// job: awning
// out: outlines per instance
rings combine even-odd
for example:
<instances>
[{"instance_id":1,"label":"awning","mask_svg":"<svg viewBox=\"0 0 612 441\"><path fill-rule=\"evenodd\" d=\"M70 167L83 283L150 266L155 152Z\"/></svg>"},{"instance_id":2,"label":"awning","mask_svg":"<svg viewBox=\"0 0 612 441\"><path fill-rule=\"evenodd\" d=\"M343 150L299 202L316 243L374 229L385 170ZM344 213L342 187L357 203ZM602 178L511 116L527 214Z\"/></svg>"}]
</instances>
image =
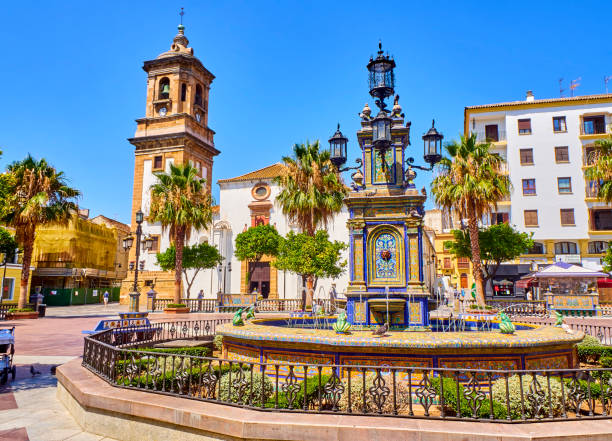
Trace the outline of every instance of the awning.
<instances>
[{"instance_id":1,"label":"awning","mask_svg":"<svg viewBox=\"0 0 612 441\"><path fill-rule=\"evenodd\" d=\"M597 282L598 288L612 288L612 279L610 278L602 278L604 279L599 279Z\"/></svg>"},{"instance_id":2,"label":"awning","mask_svg":"<svg viewBox=\"0 0 612 441\"><path fill-rule=\"evenodd\" d=\"M515 287L517 288L526 289L530 287L538 285L537 284L537 279L533 277L529 277L531 278L525 278L521 279L515 283Z\"/></svg>"}]
</instances>

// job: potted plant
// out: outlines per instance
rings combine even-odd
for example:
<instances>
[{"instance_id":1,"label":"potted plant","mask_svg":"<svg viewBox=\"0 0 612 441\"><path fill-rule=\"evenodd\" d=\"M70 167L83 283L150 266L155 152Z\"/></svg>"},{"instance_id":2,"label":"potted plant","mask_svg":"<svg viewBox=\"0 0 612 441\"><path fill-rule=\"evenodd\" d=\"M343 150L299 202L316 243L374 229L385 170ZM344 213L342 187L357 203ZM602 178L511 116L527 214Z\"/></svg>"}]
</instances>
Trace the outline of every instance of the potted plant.
<instances>
[{"instance_id":1,"label":"potted plant","mask_svg":"<svg viewBox=\"0 0 612 441\"><path fill-rule=\"evenodd\" d=\"M38 312L31 308L12 308L7 311L6 315L6 319L9 320L32 319L37 319L39 316Z\"/></svg>"},{"instance_id":2,"label":"potted plant","mask_svg":"<svg viewBox=\"0 0 612 441\"><path fill-rule=\"evenodd\" d=\"M179 303L181 304L170 303L164 308L164 312L170 314L176 314L189 313L190 309L185 304Z\"/></svg>"}]
</instances>

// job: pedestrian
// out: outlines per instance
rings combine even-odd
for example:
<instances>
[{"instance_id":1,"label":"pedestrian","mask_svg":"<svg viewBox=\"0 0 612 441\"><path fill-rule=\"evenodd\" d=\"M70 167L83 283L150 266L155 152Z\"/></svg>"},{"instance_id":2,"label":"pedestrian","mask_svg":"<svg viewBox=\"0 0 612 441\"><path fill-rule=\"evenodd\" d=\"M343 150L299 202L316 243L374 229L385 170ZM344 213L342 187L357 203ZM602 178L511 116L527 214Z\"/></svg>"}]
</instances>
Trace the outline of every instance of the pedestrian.
<instances>
[{"instance_id":1,"label":"pedestrian","mask_svg":"<svg viewBox=\"0 0 612 441\"><path fill-rule=\"evenodd\" d=\"M109 299L109 295L108 291L105 291L103 295L103 299L105 308L107 307Z\"/></svg>"},{"instance_id":2,"label":"pedestrian","mask_svg":"<svg viewBox=\"0 0 612 441\"><path fill-rule=\"evenodd\" d=\"M198 293L197 297L198 301L198 308L201 312L202 308L202 301L204 298L204 292L202 288Z\"/></svg>"}]
</instances>

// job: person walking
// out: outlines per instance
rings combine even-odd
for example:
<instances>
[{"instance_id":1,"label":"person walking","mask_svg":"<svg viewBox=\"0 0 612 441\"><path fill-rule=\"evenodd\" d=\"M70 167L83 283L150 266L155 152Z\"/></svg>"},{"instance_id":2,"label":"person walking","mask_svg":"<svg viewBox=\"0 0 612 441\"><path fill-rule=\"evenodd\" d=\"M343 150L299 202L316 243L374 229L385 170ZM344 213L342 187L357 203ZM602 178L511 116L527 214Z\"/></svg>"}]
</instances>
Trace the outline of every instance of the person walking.
<instances>
[{"instance_id":1,"label":"person walking","mask_svg":"<svg viewBox=\"0 0 612 441\"><path fill-rule=\"evenodd\" d=\"M103 295L103 299L105 308L107 307L109 299L109 294L107 290L106 290Z\"/></svg>"},{"instance_id":2,"label":"person walking","mask_svg":"<svg viewBox=\"0 0 612 441\"><path fill-rule=\"evenodd\" d=\"M198 301L198 310L201 311L202 311L202 301L204 298L204 292L202 288L198 293L197 297Z\"/></svg>"}]
</instances>

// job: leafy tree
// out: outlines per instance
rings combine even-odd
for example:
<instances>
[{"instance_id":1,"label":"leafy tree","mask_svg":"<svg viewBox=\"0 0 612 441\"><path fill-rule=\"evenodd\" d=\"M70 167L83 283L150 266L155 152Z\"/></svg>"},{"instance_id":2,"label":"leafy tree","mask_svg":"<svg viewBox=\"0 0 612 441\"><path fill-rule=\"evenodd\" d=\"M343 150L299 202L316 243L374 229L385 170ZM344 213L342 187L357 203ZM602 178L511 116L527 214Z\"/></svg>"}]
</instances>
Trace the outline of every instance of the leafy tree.
<instances>
[{"instance_id":1,"label":"leafy tree","mask_svg":"<svg viewBox=\"0 0 612 441\"><path fill-rule=\"evenodd\" d=\"M251 280L252 275L255 265L250 265L250 263L258 262L265 256L276 256L278 252L279 244L282 238L278 233L275 227L270 225L261 225L252 227L241 233L236 236L234 254L239 261L247 261L248 269L248 280Z\"/></svg>"},{"instance_id":2,"label":"leafy tree","mask_svg":"<svg viewBox=\"0 0 612 441\"><path fill-rule=\"evenodd\" d=\"M9 193L17 197L2 202L7 202L4 213L0 221L15 228L17 240L23 250L23 254L20 286L19 309L25 307L28 296L27 292L35 235L38 226L52 224L67 224L78 208L74 200L81 194L78 190L68 186L64 173L49 165L45 159L36 160L29 155L24 160L15 162L8 166L7 172L11 175L7 185Z\"/></svg>"},{"instance_id":3,"label":"leafy tree","mask_svg":"<svg viewBox=\"0 0 612 441\"><path fill-rule=\"evenodd\" d=\"M481 229L478 234L481 257L485 264L483 268L485 275L484 280L485 282L493 278L496 274L501 263L512 260L528 251L533 245L532 234L523 233L516 230L506 223L493 225L486 229ZM457 257L463 257L472 259L472 248L469 233L463 230L453 230L454 241L447 241L443 244L453 254Z\"/></svg>"},{"instance_id":4,"label":"leafy tree","mask_svg":"<svg viewBox=\"0 0 612 441\"><path fill-rule=\"evenodd\" d=\"M174 302L179 304L181 296L181 282L183 270L183 255L185 241L189 239L192 229L199 230L207 228L212 221L212 198L205 185L205 180L197 176L198 170L189 164L179 165L171 164L169 173L161 172L155 174L157 182L151 186L151 206L148 220L152 222L160 222L164 230L169 230L171 240L176 248L175 259L175 279Z\"/></svg>"},{"instance_id":5,"label":"leafy tree","mask_svg":"<svg viewBox=\"0 0 612 441\"><path fill-rule=\"evenodd\" d=\"M478 237L479 233L478 222L485 215L491 212L498 202L510 193L511 185L508 176L502 173L504 161L500 155L491 152L492 145L488 143L479 143L476 139L476 133L468 137L462 136L460 142L453 142L445 146L449 157L443 157L439 165L440 174L433 180L431 189L436 203L440 206L454 211L462 218L467 220L476 289L477 303L484 305L483 275L479 242Z\"/></svg>"},{"instance_id":6,"label":"leafy tree","mask_svg":"<svg viewBox=\"0 0 612 441\"><path fill-rule=\"evenodd\" d=\"M605 255L603 259L603 269L605 272L612 273L612 242L611 240L608 244L608 248Z\"/></svg>"},{"instance_id":7,"label":"leafy tree","mask_svg":"<svg viewBox=\"0 0 612 441\"><path fill-rule=\"evenodd\" d=\"M4 260L3 264L4 268L2 279L2 283L0 285L0 302L1 304L4 293L4 282L6 274L6 270L8 262L13 259L18 248L18 244L14 236L7 230L1 227L0 228L0 253L4 256L3 260Z\"/></svg>"},{"instance_id":8,"label":"leafy tree","mask_svg":"<svg viewBox=\"0 0 612 441\"><path fill-rule=\"evenodd\" d=\"M190 290L198 273L204 269L213 268L221 262L223 258L216 247L207 243L203 243L190 246L184 246L183 250L182 271L187 283L187 298L190 298ZM173 271L176 267L176 249L173 244L162 253L156 253L157 263L164 271ZM191 268L194 271L190 280L188 273Z\"/></svg>"},{"instance_id":9,"label":"leafy tree","mask_svg":"<svg viewBox=\"0 0 612 441\"><path fill-rule=\"evenodd\" d=\"M291 231L280 242L277 258L273 265L280 270L287 270L314 281L313 290L318 278L336 278L342 274L346 266L346 261L341 261L341 252L348 247L345 243L337 241L330 242L328 232L319 229L314 236L303 233L296 233Z\"/></svg>"},{"instance_id":10,"label":"leafy tree","mask_svg":"<svg viewBox=\"0 0 612 441\"><path fill-rule=\"evenodd\" d=\"M588 163L592 164L585 170L586 178L598 182L598 197L609 203L612 202L612 134L607 138L595 141L595 148L588 159Z\"/></svg>"}]
</instances>

